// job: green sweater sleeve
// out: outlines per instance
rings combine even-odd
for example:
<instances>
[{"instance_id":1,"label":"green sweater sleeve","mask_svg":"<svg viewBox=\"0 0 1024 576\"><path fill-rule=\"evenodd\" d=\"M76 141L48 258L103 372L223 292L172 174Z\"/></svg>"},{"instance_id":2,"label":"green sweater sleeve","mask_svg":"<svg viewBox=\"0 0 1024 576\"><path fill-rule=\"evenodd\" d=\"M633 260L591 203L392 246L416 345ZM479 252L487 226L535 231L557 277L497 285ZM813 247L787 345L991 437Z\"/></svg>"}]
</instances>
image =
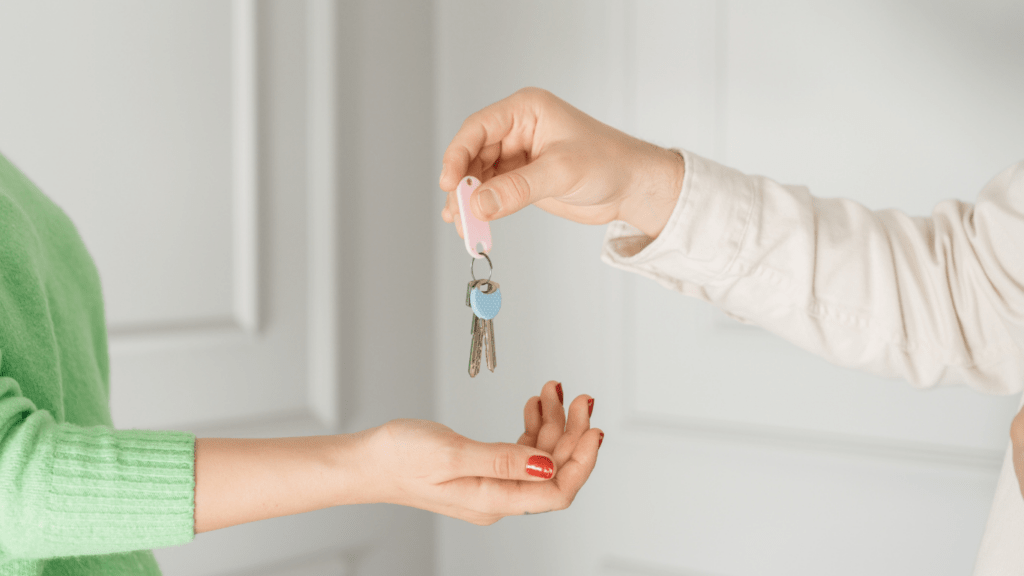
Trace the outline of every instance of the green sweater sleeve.
<instances>
[{"instance_id":1,"label":"green sweater sleeve","mask_svg":"<svg viewBox=\"0 0 1024 576\"><path fill-rule=\"evenodd\" d=\"M31 401L22 396L18 384L9 377L0 378L0 557L27 559L103 554L182 544L194 538L194 435L170 431L116 430L103 426L83 427L65 423L57 424L47 410L37 410Z\"/></svg>"},{"instance_id":2,"label":"green sweater sleeve","mask_svg":"<svg viewBox=\"0 0 1024 576\"><path fill-rule=\"evenodd\" d=\"M108 377L105 321L98 273L77 231L66 215L0 155L0 567L13 561L119 553L182 544L194 537L194 435L180 432L113 429L108 406Z\"/></svg>"}]
</instances>

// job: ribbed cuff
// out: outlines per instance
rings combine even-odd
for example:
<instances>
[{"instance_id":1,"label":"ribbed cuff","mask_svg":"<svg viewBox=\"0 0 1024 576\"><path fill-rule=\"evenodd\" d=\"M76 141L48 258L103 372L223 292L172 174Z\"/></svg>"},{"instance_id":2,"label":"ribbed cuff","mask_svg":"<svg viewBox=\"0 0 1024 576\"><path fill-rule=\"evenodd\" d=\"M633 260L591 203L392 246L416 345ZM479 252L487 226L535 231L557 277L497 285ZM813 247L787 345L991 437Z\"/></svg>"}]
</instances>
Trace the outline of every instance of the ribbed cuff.
<instances>
[{"instance_id":1,"label":"ribbed cuff","mask_svg":"<svg viewBox=\"0 0 1024 576\"><path fill-rule=\"evenodd\" d=\"M657 239L652 240L627 223L615 221L608 227L601 257L607 264L652 278L669 287L687 293L693 292L695 287L707 285L724 273L738 253L758 198L756 180L737 171L683 150L685 174L679 199L665 227Z\"/></svg>"},{"instance_id":2,"label":"ribbed cuff","mask_svg":"<svg viewBox=\"0 0 1024 576\"><path fill-rule=\"evenodd\" d=\"M51 485L45 502L51 520L45 531L48 539L70 555L120 552L178 545L191 541L194 536L194 462L195 436L189 433L170 431L116 430L100 426L85 428L64 424L56 426Z\"/></svg>"}]
</instances>

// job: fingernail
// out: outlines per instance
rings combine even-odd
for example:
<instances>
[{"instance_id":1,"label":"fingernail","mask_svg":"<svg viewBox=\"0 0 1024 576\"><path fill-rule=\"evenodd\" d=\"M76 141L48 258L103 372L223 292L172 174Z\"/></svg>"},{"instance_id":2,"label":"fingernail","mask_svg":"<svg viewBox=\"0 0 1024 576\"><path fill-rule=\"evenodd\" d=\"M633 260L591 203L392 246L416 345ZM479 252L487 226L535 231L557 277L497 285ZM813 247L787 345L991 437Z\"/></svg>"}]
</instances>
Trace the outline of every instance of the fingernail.
<instances>
[{"instance_id":1,"label":"fingernail","mask_svg":"<svg viewBox=\"0 0 1024 576\"><path fill-rule=\"evenodd\" d=\"M553 462L547 457L539 455L535 455L530 457L528 461L527 470L530 475L547 479L551 478L553 475Z\"/></svg>"},{"instance_id":2,"label":"fingernail","mask_svg":"<svg viewBox=\"0 0 1024 576\"><path fill-rule=\"evenodd\" d=\"M603 432L601 432L599 438L599 448L600 448L603 442L603 439L605 435Z\"/></svg>"},{"instance_id":3,"label":"fingernail","mask_svg":"<svg viewBox=\"0 0 1024 576\"><path fill-rule=\"evenodd\" d=\"M537 405L538 405L538 410L541 417L543 417L543 413L542 402L539 398Z\"/></svg>"},{"instance_id":4,"label":"fingernail","mask_svg":"<svg viewBox=\"0 0 1024 576\"><path fill-rule=\"evenodd\" d=\"M595 399L592 398L588 399L588 417L592 415L594 404L594 400Z\"/></svg>"},{"instance_id":5,"label":"fingernail","mask_svg":"<svg viewBox=\"0 0 1024 576\"><path fill-rule=\"evenodd\" d=\"M496 192L490 189L486 189L474 193L477 210L483 217L489 217L497 213L501 208L501 202Z\"/></svg>"},{"instance_id":6,"label":"fingernail","mask_svg":"<svg viewBox=\"0 0 1024 576\"><path fill-rule=\"evenodd\" d=\"M560 404L564 405L563 396L563 392L561 383L557 383L556 386L556 391Z\"/></svg>"}]
</instances>

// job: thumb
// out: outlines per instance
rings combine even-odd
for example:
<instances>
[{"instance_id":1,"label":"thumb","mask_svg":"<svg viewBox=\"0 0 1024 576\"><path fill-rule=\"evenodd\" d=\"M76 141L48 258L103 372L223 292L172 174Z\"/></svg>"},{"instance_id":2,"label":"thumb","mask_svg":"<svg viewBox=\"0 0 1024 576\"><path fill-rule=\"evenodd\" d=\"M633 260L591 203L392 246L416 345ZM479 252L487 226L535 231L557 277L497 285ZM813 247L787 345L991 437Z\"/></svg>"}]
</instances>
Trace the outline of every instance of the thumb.
<instances>
[{"instance_id":1,"label":"thumb","mask_svg":"<svg viewBox=\"0 0 1024 576\"><path fill-rule=\"evenodd\" d=\"M471 441L464 445L463 452L455 471L460 476L485 477L510 480L546 480L554 477L555 467L551 455L538 449L516 444L502 443L486 443Z\"/></svg>"},{"instance_id":2,"label":"thumb","mask_svg":"<svg viewBox=\"0 0 1024 576\"><path fill-rule=\"evenodd\" d=\"M538 158L537 160L509 172L493 177L482 184L472 195L470 205L474 215L482 221L494 220L514 213L544 198L558 194L557 185L552 185L556 180L557 168L552 161L545 158Z\"/></svg>"}]
</instances>

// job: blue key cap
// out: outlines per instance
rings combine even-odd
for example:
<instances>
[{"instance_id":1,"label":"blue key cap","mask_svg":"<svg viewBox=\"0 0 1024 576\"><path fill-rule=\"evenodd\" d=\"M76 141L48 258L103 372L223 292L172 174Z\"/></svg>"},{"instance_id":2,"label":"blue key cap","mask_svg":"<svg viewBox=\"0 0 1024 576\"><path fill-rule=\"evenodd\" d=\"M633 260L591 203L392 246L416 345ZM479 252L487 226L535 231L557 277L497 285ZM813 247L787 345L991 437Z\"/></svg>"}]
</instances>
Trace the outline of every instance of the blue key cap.
<instances>
[{"instance_id":1,"label":"blue key cap","mask_svg":"<svg viewBox=\"0 0 1024 576\"><path fill-rule=\"evenodd\" d=\"M496 288L492 293L488 294L484 293L478 287L473 289L470 295L471 308L476 316L484 320L492 320L498 313L501 306L501 296L500 289Z\"/></svg>"}]
</instances>

